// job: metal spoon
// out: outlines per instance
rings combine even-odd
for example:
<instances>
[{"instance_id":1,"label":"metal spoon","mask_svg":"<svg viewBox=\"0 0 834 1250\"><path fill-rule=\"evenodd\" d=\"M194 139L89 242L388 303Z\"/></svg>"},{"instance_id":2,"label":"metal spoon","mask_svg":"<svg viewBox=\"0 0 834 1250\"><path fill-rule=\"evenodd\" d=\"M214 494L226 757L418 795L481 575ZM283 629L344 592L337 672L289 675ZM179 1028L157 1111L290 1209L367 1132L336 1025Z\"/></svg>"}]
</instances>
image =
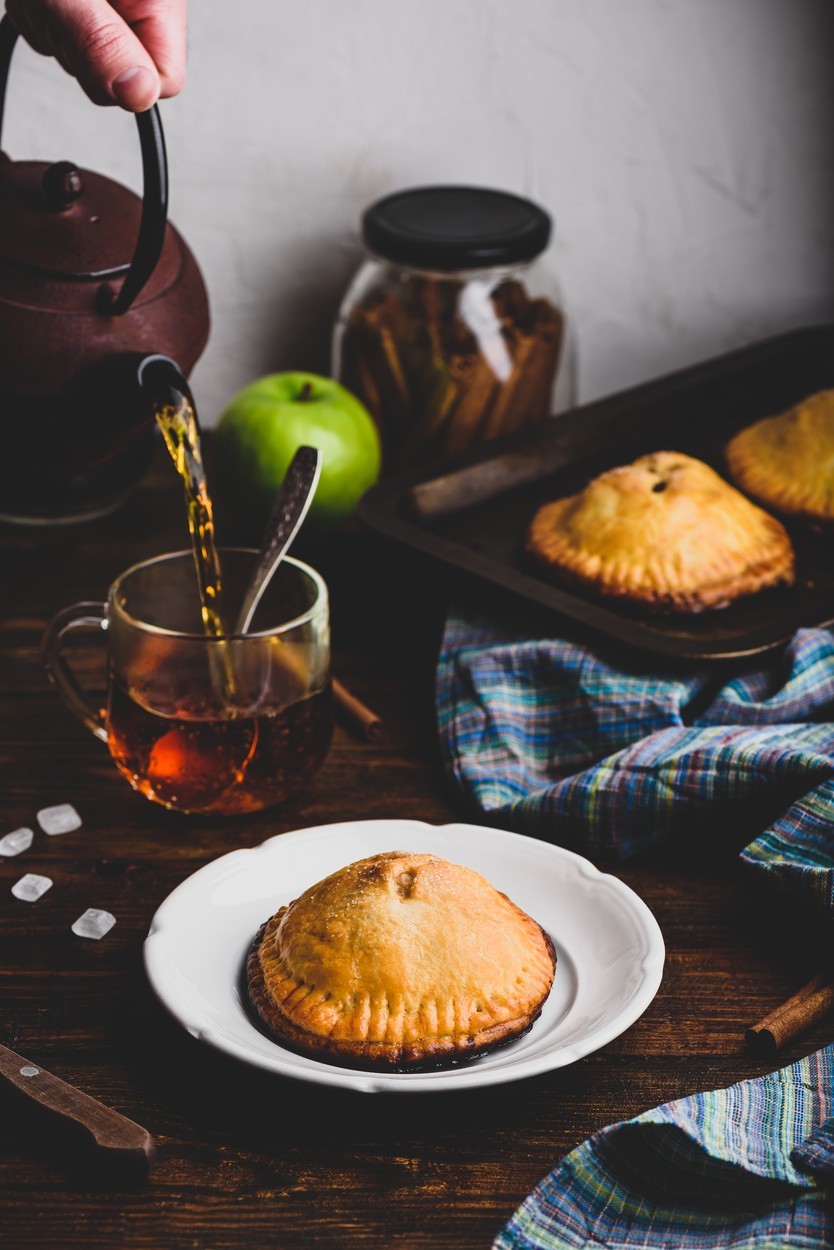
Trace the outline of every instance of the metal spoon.
<instances>
[{"instance_id":1,"label":"metal spoon","mask_svg":"<svg viewBox=\"0 0 834 1250\"><path fill-rule=\"evenodd\" d=\"M234 629L236 635L246 634L261 598L304 520L315 493L321 470L322 456L318 449L302 445L295 454L276 498L267 526L257 564L243 601Z\"/></svg>"}]
</instances>

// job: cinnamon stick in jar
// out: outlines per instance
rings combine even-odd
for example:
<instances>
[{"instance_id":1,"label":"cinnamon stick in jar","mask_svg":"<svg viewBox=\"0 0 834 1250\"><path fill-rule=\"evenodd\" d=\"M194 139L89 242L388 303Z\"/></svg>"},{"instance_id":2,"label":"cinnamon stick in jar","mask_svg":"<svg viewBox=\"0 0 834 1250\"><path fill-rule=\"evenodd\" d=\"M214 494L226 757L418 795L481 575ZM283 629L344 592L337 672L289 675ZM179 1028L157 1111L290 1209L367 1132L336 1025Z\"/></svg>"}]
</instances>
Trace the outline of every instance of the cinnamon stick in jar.
<instances>
[{"instance_id":1,"label":"cinnamon stick in jar","mask_svg":"<svg viewBox=\"0 0 834 1250\"><path fill-rule=\"evenodd\" d=\"M454 185L414 188L385 197L362 214L362 234L370 253L357 274L340 313L333 353L339 378L370 410L382 434L384 466L389 470L467 451L473 445L510 433L552 414L556 381L567 361L562 298L555 277L542 257L550 240L551 224L547 211L521 196L493 189ZM564 399L570 399L570 375L560 389Z\"/></svg>"},{"instance_id":2,"label":"cinnamon stick in jar","mask_svg":"<svg viewBox=\"0 0 834 1250\"><path fill-rule=\"evenodd\" d=\"M366 403L381 430L387 463L406 465L439 454L450 455L549 415L554 382L560 363L562 343L562 313L553 304L502 291L501 314L496 317L497 333L511 369L506 379L497 377L483 348L456 314L444 322L437 319L438 311L450 308L440 300L428 303L429 281L420 288L420 307L405 302L405 295L352 309L343 345L342 381ZM520 319L511 323L510 314Z\"/></svg>"}]
</instances>

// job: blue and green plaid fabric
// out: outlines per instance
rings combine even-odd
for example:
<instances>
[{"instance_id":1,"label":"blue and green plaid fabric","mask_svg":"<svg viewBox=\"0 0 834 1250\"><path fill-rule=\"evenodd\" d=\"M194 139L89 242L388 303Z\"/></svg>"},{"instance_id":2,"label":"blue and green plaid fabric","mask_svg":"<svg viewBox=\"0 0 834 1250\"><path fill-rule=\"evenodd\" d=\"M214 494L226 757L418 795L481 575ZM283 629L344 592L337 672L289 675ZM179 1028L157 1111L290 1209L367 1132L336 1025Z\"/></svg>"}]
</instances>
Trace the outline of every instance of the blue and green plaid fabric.
<instances>
[{"instance_id":1,"label":"blue and green plaid fabric","mask_svg":"<svg viewBox=\"0 0 834 1250\"><path fill-rule=\"evenodd\" d=\"M602 1130L569 1154L530 1195L495 1241L495 1250L561 1250L568 1247L648 1248L707 1250L730 1247L765 1250L832 1245L834 1216L824 1182L834 1176L830 1131L834 1047L829 1047L777 1072L723 1089L681 1099Z\"/></svg>"},{"instance_id":2,"label":"blue and green plaid fabric","mask_svg":"<svg viewBox=\"0 0 834 1250\"><path fill-rule=\"evenodd\" d=\"M741 829L751 800L770 796L787 811L743 851L743 860L798 891L828 913L834 910L834 637L826 630L800 630L782 655L730 677L713 669L664 676L650 670L612 664L590 649L573 643L526 638L516 630L454 611L447 622L437 676L438 724L446 765L470 801L498 824L572 847L596 859L626 858L672 837L683 837L716 814L733 813Z\"/></svg>"},{"instance_id":3,"label":"blue and green plaid fabric","mask_svg":"<svg viewBox=\"0 0 834 1250\"><path fill-rule=\"evenodd\" d=\"M751 812L783 812L766 827L749 829L742 862L829 916L834 914L834 640L825 630L800 630L782 654L731 675L709 668L663 674L648 666L615 664L576 642L529 637L520 623L499 623L469 611L453 611L448 619L438 670L437 698L440 739L448 769L470 802L498 824L578 849L596 859L627 857L666 840L717 825L743 833ZM529 1197L494 1243L502 1250L555 1250L562 1247L807 1247L834 1244L834 1210L826 1199L825 1183L834 1176L833 1046L769 1076L686 1098L604 1129L568 1155Z\"/></svg>"}]
</instances>

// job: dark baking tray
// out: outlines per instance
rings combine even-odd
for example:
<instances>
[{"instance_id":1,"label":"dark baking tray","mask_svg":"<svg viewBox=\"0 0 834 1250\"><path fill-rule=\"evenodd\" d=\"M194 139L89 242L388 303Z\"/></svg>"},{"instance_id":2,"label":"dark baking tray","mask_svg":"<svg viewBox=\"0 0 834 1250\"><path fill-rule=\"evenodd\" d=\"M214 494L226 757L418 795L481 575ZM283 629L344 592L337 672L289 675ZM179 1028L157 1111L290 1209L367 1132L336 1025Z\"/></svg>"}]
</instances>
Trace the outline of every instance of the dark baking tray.
<instances>
[{"instance_id":1,"label":"dark baking tray","mask_svg":"<svg viewBox=\"0 0 834 1250\"><path fill-rule=\"evenodd\" d=\"M782 410L817 390L834 386L834 326L824 325L790 332L574 410L522 432L435 465L382 480L363 500L359 513L366 524L382 534L553 611L593 631L647 652L684 659L728 659L752 655L784 644L798 627L834 624L834 533L820 534L799 526L789 526L798 553L796 586L762 592L721 610L694 615L653 615L610 604L558 586L527 563L522 550L526 528L535 510L545 501L577 491L598 472L654 450L674 450L698 456L722 472L722 448L733 432L759 418Z\"/></svg>"}]
</instances>

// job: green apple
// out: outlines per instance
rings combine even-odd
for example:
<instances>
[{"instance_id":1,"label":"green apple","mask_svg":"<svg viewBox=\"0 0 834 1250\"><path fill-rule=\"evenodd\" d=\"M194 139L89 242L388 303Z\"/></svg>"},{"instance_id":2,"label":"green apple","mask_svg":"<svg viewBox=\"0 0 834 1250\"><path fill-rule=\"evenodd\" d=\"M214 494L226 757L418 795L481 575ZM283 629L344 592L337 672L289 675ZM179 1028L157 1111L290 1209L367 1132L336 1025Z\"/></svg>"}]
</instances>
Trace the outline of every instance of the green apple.
<instances>
[{"instance_id":1,"label":"green apple","mask_svg":"<svg viewBox=\"0 0 834 1250\"><path fill-rule=\"evenodd\" d=\"M310 373L290 372L268 375L248 385L233 398L221 417L214 438L214 472L222 492L241 517L262 526L268 518L276 495L296 450L303 445L314 446L322 452L322 472L308 518L316 529L331 528L351 515L361 497L378 478L381 459L380 442L375 423L359 400L336 381Z\"/></svg>"}]
</instances>

